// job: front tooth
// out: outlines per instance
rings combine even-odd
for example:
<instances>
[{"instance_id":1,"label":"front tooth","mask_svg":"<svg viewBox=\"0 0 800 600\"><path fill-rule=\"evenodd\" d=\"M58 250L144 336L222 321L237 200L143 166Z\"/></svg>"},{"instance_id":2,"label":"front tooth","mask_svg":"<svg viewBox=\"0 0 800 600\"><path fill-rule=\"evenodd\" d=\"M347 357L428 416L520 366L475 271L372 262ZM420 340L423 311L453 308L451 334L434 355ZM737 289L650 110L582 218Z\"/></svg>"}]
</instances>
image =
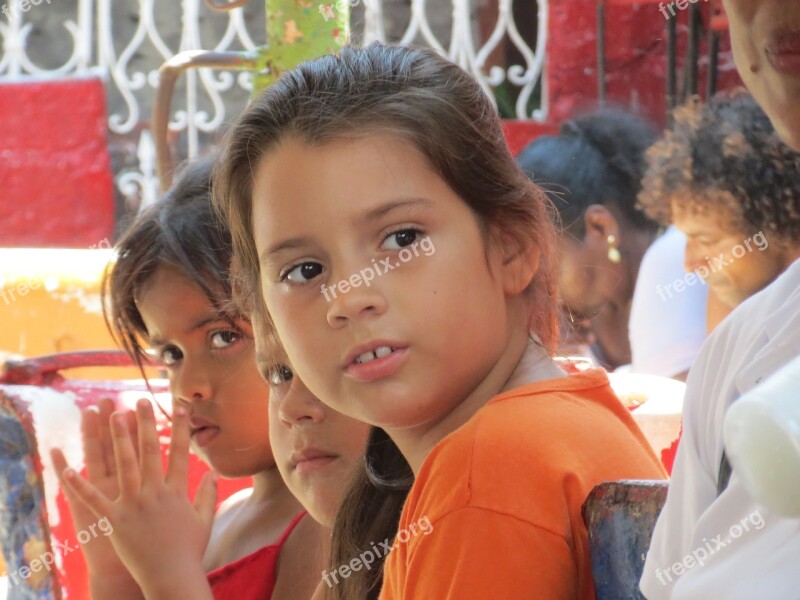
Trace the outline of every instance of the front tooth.
<instances>
[{"instance_id":1,"label":"front tooth","mask_svg":"<svg viewBox=\"0 0 800 600\"><path fill-rule=\"evenodd\" d=\"M374 359L375 357L374 353L372 351L368 351L358 356L357 361L359 364L367 362Z\"/></svg>"},{"instance_id":2,"label":"front tooth","mask_svg":"<svg viewBox=\"0 0 800 600\"><path fill-rule=\"evenodd\" d=\"M389 346L381 346L377 348L374 351L377 358L382 358L391 354L392 350Z\"/></svg>"}]
</instances>

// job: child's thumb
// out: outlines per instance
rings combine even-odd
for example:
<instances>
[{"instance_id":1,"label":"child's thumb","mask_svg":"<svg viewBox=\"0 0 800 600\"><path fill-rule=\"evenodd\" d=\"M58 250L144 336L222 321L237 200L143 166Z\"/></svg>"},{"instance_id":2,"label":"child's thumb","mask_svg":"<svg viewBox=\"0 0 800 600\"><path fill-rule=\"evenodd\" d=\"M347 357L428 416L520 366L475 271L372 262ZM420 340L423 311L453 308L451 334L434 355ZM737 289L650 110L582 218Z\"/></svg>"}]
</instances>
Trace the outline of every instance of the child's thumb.
<instances>
[{"instance_id":1,"label":"child's thumb","mask_svg":"<svg viewBox=\"0 0 800 600\"><path fill-rule=\"evenodd\" d=\"M194 502L194 507L205 523L210 524L213 520L217 499L217 482L218 476L215 472L210 472L205 474L195 495Z\"/></svg>"}]
</instances>

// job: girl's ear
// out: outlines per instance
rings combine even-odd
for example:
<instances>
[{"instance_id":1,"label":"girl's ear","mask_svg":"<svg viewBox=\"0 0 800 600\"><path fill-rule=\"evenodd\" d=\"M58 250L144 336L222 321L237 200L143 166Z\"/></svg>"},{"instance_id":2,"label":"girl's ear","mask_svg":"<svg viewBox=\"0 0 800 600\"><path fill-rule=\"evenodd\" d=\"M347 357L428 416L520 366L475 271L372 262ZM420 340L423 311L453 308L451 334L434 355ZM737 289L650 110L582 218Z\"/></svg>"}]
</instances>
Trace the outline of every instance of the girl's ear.
<instances>
[{"instance_id":1,"label":"girl's ear","mask_svg":"<svg viewBox=\"0 0 800 600\"><path fill-rule=\"evenodd\" d=\"M505 232L498 232L496 246L500 261L500 269L499 274L502 279L504 291L508 296L515 296L524 292L528 287L538 271L540 254L540 248L531 240L522 240Z\"/></svg>"}]
</instances>

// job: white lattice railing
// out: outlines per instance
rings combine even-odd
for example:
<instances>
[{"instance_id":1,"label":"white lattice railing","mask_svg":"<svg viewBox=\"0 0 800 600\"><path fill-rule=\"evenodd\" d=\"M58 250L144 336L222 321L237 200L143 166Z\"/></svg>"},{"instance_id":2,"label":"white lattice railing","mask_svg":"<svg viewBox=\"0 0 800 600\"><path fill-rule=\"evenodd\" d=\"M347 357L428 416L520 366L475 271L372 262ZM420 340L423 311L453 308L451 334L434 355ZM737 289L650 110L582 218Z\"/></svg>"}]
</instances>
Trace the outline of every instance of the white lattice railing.
<instances>
[{"instance_id":1,"label":"white lattice railing","mask_svg":"<svg viewBox=\"0 0 800 600\"><path fill-rule=\"evenodd\" d=\"M226 14L210 13L200 0L181 0L180 5L171 0L149 0L112 0L81 0L39 0L39 5L28 4L28 11L10 10L7 19L0 17L0 36L4 39L0 56L0 80L58 78L96 74L106 79L109 98L108 128L112 134L135 135L142 128L138 144L138 168L117 174L116 181L123 195L140 198L142 205L154 201L157 188L152 138L146 128L161 63L180 51L203 48L211 50L249 50L267 42L263 17L246 22L244 9L235 9ZM451 0L449 45L446 49L429 21L430 5L444 0L411 0L408 23L399 43L413 42L434 47L474 75L490 95L504 81L519 89L514 112L519 119L542 119L546 112L544 92L537 110L527 109L543 69L547 38L548 0L538 0L538 29L535 48L531 48L519 31L512 15L513 0L489 0L497 6L497 20L488 38L479 41L473 11L475 0ZM204 142L203 134L212 135L229 117L231 98L244 105L250 85L250 74L202 70L186 74L183 95L175 100L170 130L185 133L188 157L196 156ZM30 36L37 28L46 40L59 40L71 46L71 52L60 64L41 66L31 56ZM387 39L384 15L384 0L363 0L362 39L366 42ZM508 39L524 58L524 64L504 66L490 65L490 55ZM166 11L176 11L181 24L171 21L168 28L180 38L168 45L164 26L159 32L158 19ZM55 19L47 18L47 12L57 8L62 14L69 6L73 16L54 27ZM132 12L135 16L128 28L122 26ZM0 0L19 7L19 0Z\"/></svg>"}]
</instances>

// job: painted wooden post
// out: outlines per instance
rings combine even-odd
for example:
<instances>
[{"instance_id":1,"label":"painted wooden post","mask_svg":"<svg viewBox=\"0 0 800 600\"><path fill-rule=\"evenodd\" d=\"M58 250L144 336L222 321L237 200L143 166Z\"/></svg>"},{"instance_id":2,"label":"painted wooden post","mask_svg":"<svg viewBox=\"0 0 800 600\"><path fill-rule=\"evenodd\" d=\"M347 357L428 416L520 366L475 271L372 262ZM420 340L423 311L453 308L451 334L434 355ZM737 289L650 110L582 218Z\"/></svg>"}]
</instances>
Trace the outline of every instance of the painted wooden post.
<instances>
[{"instance_id":1,"label":"painted wooden post","mask_svg":"<svg viewBox=\"0 0 800 600\"><path fill-rule=\"evenodd\" d=\"M267 45L248 52L220 52L195 50L179 53L161 67L159 84L152 116L152 127L157 157L157 170L162 193L171 185L173 168L167 136L172 99L177 78L184 71L195 68L208 68L249 71L253 72L253 89L251 97L256 97L285 71L304 61L339 50L349 39L350 4L348 0L329 2L314 0L266 0L266 13ZM222 5L206 0L206 4L214 10L225 11L240 7L247 2L238 0Z\"/></svg>"},{"instance_id":2,"label":"painted wooden post","mask_svg":"<svg viewBox=\"0 0 800 600\"><path fill-rule=\"evenodd\" d=\"M302 62L337 50L346 43L349 38L350 3L346 0L336 0L332 2L313 0L266 0L266 14L267 46L260 48L257 67L255 73L252 97L256 97L284 71L291 69Z\"/></svg>"},{"instance_id":3,"label":"painted wooden post","mask_svg":"<svg viewBox=\"0 0 800 600\"><path fill-rule=\"evenodd\" d=\"M600 484L593 489L583 506L583 518L588 531L592 571L597 600L644 600L638 585L656 521L665 502L668 485L666 481L644 481L625 480Z\"/></svg>"}]
</instances>

